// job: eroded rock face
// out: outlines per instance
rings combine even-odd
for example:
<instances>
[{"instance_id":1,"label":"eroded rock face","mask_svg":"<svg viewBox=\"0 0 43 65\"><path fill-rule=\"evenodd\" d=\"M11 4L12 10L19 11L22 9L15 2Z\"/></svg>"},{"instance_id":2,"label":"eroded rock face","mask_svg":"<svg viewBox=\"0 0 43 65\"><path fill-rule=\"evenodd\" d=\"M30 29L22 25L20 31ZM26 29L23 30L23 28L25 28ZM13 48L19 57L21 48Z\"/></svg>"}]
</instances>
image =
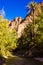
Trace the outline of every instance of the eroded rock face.
<instances>
[{"instance_id":1,"label":"eroded rock face","mask_svg":"<svg viewBox=\"0 0 43 65\"><path fill-rule=\"evenodd\" d=\"M12 30L15 29L17 30L19 25L21 24L19 23L23 20L22 19L21 17L17 17L12 21L10 22L9 20L9 26Z\"/></svg>"},{"instance_id":2,"label":"eroded rock face","mask_svg":"<svg viewBox=\"0 0 43 65\"><path fill-rule=\"evenodd\" d=\"M13 21L9 23L9 26L12 30L15 29L17 30L17 34L18 36L16 37L20 38L21 37L24 30L30 22L31 24L33 20L33 10L27 15L26 16L23 20L21 17L16 17ZM35 20L40 13L41 15L41 9L43 6L43 1L42 3L37 5L34 11L34 18Z\"/></svg>"},{"instance_id":3,"label":"eroded rock face","mask_svg":"<svg viewBox=\"0 0 43 65\"><path fill-rule=\"evenodd\" d=\"M41 4L41 7L43 7L43 1Z\"/></svg>"}]
</instances>

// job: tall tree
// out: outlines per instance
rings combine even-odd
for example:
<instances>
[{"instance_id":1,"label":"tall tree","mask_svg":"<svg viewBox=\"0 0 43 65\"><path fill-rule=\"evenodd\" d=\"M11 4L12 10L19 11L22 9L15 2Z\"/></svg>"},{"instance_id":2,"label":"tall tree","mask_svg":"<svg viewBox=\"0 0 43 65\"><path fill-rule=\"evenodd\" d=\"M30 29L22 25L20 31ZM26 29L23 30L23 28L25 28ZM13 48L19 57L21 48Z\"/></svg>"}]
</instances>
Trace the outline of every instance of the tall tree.
<instances>
[{"instance_id":1,"label":"tall tree","mask_svg":"<svg viewBox=\"0 0 43 65\"><path fill-rule=\"evenodd\" d=\"M31 27L32 25L32 30L30 27L30 30L31 34L30 32L31 37L30 35L31 41L33 41L34 35L34 31L35 21L34 14L37 4L36 2L31 2L30 5L29 3L27 7L29 12L30 9L30 13L31 11L33 15L33 19Z\"/></svg>"}]
</instances>

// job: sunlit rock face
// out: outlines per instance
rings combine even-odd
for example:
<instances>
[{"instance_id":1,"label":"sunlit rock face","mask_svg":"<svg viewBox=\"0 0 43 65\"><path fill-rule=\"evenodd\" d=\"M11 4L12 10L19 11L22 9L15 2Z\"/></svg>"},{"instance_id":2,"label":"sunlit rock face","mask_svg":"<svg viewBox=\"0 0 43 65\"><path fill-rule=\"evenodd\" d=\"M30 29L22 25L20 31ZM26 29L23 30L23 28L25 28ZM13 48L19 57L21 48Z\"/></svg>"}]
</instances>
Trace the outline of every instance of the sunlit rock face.
<instances>
[{"instance_id":1,"label":"sunlit rock face","mask_svg":"<svg viewBox=\"0 0 43 65\"><path fill-rule=\"evenodd\" d=\"M35 20L40 13L41 15L41 9L43 6L43 2L39 4L38 4L35 9L34 12L34 14L33 13L33 10L27 15L26 16L23 20L21 17L16 17L13 21L9 22L9 27L13 30L14 28L17 32L17 34L18 36L16 37L20 38L21 37L24 30L30 22L31 24L33 20L33 14L34 16L34 18Z\"/></svg>"},{"instance_id":2,"label":"sunlit rock face","mask_svg":"<svg viewBox=\"0 0 43 65\"><path fill-rule=\"evenodd\" d=\"M42 8L43 6L43 1L41 4Z\"/></svg>"},{"instance_id":3,"label":"sunlit rock face","mask_svg":"<svg viewBox=\"0 0 43 65\"><path fill-rule=\"evenodd\" d=\"M10 22L9 20L9 26L12 30L15 29L17 30L19 25L21 24L19 23L23 20L22 19L21 17L16 17L15 19Z\"/></svg>"}]
</instances>

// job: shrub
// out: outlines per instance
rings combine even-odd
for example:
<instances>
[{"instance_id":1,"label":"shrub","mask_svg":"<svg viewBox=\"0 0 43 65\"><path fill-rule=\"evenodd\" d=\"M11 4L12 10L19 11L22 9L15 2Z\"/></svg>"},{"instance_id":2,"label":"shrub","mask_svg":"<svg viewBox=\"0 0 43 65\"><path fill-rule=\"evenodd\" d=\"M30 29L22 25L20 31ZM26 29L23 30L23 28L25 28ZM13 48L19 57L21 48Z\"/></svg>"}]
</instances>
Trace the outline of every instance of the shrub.
<instances>
[{"instance_id":1,"label":"shrub","mask_svg":"<svg viewBox=\"0 0 43 65\"><path fill-rule=\"evenodd\" d=\"M2 55L4 57L10 56L13 48L14 50L17 46L16 45L17 41L16 32L15 30L11 30L8 26L8 20L2 18L1 20L0 18L0 55Z\"/></svg>"}]
</instances>

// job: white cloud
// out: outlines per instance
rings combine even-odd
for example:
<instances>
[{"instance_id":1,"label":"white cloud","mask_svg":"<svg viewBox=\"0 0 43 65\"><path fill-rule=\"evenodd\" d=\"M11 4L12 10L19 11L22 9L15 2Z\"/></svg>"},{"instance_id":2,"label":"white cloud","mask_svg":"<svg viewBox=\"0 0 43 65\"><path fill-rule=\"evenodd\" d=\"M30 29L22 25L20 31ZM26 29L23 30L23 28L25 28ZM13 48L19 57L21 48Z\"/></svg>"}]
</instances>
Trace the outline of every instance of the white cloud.
<instances>
[{"instance_id":1,"label":"white cloud","mask_svg":"<svg viewBox=\"0 0 43 65\"><path fill-rule=\"evenodd\" d=\"M5 14L5 11L3 7L0 11L0 16L1 14L4 18Z\"/></svg>"}]
</instances>

